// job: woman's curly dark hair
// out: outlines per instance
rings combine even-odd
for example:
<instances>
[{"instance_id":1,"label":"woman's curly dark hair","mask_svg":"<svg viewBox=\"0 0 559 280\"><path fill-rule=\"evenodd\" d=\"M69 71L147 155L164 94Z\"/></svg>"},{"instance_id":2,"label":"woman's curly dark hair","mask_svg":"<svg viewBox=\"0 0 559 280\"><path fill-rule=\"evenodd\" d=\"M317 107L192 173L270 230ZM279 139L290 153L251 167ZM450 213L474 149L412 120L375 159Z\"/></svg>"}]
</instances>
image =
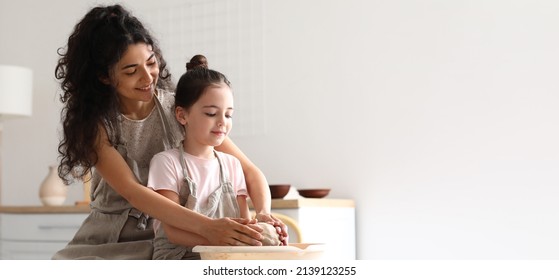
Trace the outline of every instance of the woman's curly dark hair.
<instances>
[{"instance_id":1,"label":"woman's curly dark hair","mask_svg":"<svg viewBox=\"0 0 559 280\"><path fill-rule=\"evenodd\" d=\"M91 9L75 27L68 40L66 48L59 48L58 53L60 57L55 70L55 77L60 81L62 92L60 99L64 106L61 112L61 118L63 133L58 148L60 163L58 169L58 175L68 184L74 178L81 178L93 168L99 159L95 147L100 131L100 127L104 126L109 135L117 135L109 141L114 142L118 137L116 127L119 116L119 100L115 88L111 85L102 82L102 80L110 78L110 72L112 68L122 57L130 44L143 43L151 45L158 61L160 70L157 88L172 89L171 76L167 68L160 49L157 43L141 22L120 5L99 6Z\"/></svg>"}]
</instances>

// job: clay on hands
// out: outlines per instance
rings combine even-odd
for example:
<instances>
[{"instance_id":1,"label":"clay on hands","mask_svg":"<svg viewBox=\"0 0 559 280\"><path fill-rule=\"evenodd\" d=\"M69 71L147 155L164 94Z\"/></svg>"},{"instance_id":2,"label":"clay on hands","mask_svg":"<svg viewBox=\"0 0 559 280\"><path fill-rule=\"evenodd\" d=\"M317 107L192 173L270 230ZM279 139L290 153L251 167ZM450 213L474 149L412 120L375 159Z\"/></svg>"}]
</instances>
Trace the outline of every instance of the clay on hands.
<instances>
[{"instance_id":1,"label":"clay on hands","mask_svg":"<svg viewBox=\"0 0 559 280\"><path fill-rule=\"evenodd\" d=\"M258 222L257 225L264 230L260 233L263 235L263 239L261 241L263 246L279 246L281 243L279 236L275 227L271 224L262 222Z\"/></svg>"}]
</instances>

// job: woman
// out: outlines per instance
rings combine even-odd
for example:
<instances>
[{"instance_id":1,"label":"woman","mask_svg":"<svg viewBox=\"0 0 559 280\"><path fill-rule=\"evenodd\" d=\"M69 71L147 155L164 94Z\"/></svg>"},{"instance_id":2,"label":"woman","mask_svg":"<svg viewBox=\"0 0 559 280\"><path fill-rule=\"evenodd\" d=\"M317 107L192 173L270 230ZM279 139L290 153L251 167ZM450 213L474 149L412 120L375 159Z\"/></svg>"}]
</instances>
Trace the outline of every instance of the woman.
<instances>
[{"instance_id":1,"label":"woman","mask_svg":"<svg viewBox=\"0 0 559 280\"><path fill-rule=\"evenodd\" d=\"M69 244L62 250L55 254L54 259L151 259L153 234L152 219L156 218L178 229L202 235L213 245L261 245L259 229L246 219L212 219L182 207L145 187L147 181L149 162L154 154L177 146L183 132L174 118L173 95L169 92L171 83L170 76L158 45L140 21L119 5L95 7L76 25L65 50L59 50L60 57L55 72L57 79L61 80L63 110L62 115L63 136L59 146L60 159L59 176L68 181L80 177L93 169L91 197L91 212ZM285 225L270 215L270 196L266 180L261 171L228 138L217 149L235 156L240 160L258 220L273 221L283 236L287 237Z\"/></svg>"}]
</instances>

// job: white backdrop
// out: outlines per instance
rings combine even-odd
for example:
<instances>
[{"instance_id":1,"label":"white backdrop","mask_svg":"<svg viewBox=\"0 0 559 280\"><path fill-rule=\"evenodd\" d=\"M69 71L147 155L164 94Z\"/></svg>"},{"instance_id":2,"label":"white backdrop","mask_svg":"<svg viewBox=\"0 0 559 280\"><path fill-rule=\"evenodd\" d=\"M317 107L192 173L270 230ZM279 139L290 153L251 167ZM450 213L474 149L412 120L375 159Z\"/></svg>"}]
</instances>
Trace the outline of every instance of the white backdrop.
<instances>
[{"instance_id":1,"label":"white backdrop","mask_svg":"<svg viewBox=\"0 0 559 280\"><path fill-rule=\"evenodd\" d=\"M559 161L558 67L559 63L559 2L550 0L428 1L401 0L301 1L246 1L238 11L236 1L209 1L221 14L256 19L263 29L247 35L257 50L233 58L208 49L210 65L228 74L233 83L242 122L233 128L243 131L233 139L265 173L271 183L287 182L301 188L332 187L330 198L353 198L357 206L357 250L359 259L555 259L559 257L559 196L557 172ZM72 27L94 2L61 0L49 2L0 0L0 63L26 66L35 70L34 117L4 123L3 150L2 204L39 204L37 191L48 165L56 160L59 105L55 96L58 90L53 77L57 47L62 46ZM168 23L158 21L166 9L200 1L127 1L130 7L153 28L166 53L178 54ZM173 55L172 70L177 79L185 62ZM206 50L194 44L184 51L184 58ZM178 21L187 22L200 13L182 15ZM247 74L239 65L248 65L258 73ZM253 99L243 102L243 91L249 92ZM234 33L228 41L240 42ZM75 197L81 196L79 188L74 188ZM326 231L336 225L324 225Z\"/></svg>"}]
</instances>

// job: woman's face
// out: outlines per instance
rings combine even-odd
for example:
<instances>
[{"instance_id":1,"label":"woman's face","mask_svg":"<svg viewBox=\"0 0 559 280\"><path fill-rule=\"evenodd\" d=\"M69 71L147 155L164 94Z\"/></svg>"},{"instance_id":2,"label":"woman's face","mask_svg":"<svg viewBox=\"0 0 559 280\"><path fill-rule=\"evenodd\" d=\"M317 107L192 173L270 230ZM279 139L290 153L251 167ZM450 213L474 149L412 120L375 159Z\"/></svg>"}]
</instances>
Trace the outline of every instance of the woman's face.
<instances>
[{"instance_id":1,"label":"woman's face","mask_svg":"<svg viewBox=\"0 0 559 280\"><path fill-rule=\"evenodd\" d=\"M232 127L233 103L233 98L231 88L223 83L208 87L201 96L190 108L186 113L185 121L187 128L186 138L189 143L193 143L197 145L206 146L218 146L222 143Z\"/></svg>"},{"instance_id":2,"label":"woman's face","mask_svg":"<svg viewBox=\"0 0 559 280\"><path fill-rule=\"evenodd\" d=\"M128 48L118 63L113 67L113 83L122 102L132 102L136 101L145 102L150 102L154 95L159 73L159 65L151 46L144 43L130 44Z\"/></svg>"}]
</instances>

